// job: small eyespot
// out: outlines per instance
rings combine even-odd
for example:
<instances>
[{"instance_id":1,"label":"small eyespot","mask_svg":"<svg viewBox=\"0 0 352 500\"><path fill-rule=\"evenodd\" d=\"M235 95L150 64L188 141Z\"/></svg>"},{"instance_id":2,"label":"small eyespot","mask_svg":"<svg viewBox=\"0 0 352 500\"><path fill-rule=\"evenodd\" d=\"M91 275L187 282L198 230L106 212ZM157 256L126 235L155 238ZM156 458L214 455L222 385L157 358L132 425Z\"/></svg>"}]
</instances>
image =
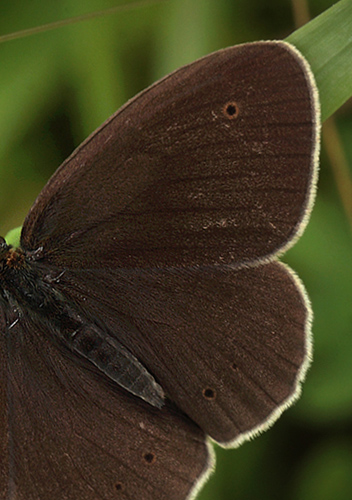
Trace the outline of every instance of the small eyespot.
<instances>
[{"instance_id":1,"label":"small eyespot","mask_svg":"<svg viewBox=\"0 0 352 500\"><path fill-rule=\"evenodd\" d=\"M234 361L231 365L232 370L237 371L238 367L236 363Z\"/></svg>"},{"instance_id":2,"label":"small eyespot","mask_svg":"<svg viewBox=\"0 0 352 500\"><path fill-rule=\"evenodd\" d=\"M116 491L122 491L123 489L123 484L120 482L116 482L114 486Z\"/></svg>"},{"instance_id":3,"label":"small eyespot","mask_svg":"<svg viewBox=\"0 0 352 500\"><path fill-rule=\"evenodd\" d=\"M203 389L202 393L205 399L211 400L215 399L216 395L215 391L214 390L210 388L205 388L207 389Z\"/></svg>"},{"instance_id":4,"label":"small eyespot","mask_svg":"<svg viewBox=\"0 0 352 500\"><path fill-rule=\"evenodd\" d=\"M234 119L238 117L239 113L239 109L237 103L235 102L227 102L223 108L223 112L226 117L230 119Z\"/></svg>"},{"instance_id":5,"label":"small eyespot","mask_svg":"<svg viewBox=\"0 0 352 500\"><path fill-rule=\"evenodd\" d=\"M156 460L156 457L154 453L148 452L143 455L144 460L149 464L153 464Z\"/></svg>"}]
</instances>

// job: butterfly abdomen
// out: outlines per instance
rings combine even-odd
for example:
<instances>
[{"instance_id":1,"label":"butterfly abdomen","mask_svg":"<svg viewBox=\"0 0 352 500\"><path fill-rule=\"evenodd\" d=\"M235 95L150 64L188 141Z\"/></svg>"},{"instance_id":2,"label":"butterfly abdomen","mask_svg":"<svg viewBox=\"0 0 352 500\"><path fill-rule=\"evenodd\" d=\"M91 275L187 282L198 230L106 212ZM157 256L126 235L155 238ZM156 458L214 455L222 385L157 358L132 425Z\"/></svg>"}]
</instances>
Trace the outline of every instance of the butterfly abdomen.
<instances>
[{"instance_id":1,"label":"butterfly abdomen","mask_svg":"<svg viewBox=\"0 0 352 500\"><path fill-rule=\"evenodd\" d=\"M82 323L75 331L71 332L69 343L72 349L88 359L111 379L133 394L143 399L152 405L161 408L164 403L164 394L162 389L151 374L147 370L124 346L112 338L103 330L94 324L90 323Z\"/></svg>"}]
</instances>

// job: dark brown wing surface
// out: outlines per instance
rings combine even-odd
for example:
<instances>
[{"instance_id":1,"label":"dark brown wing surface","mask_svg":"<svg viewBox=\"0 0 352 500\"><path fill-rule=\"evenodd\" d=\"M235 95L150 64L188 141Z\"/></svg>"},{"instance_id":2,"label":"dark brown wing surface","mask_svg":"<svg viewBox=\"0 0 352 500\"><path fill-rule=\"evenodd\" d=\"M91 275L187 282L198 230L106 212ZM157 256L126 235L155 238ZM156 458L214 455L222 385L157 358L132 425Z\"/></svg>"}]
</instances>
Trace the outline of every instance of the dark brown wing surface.
<instances>
[{"instance_id":1,"label":"dark brown wing surface","mask_svg":"<svg viewBox=\"0 0 352 500\"><path fill-rule=\"evenodd\" d=\"M158 410L130 395L101 375L77 362L54 345L49 331L42 329L26 316L6 333L0 336L0 365L2 372L0 383L1 406L0 411L0 447L1 453L0 472L0 498L4 500L156 500L184 500L207 469L209 459L204 433L186 417L168 407Z\"/></svg>"},{"instance_id":2,"label":"dark brown wing surface","mask_svg":"<svg viewBox=\"0 0 352 500\"><path fill-rule=\"evenodd\" d=\"M217 52L178 70L140 94L123 107L77 149L55 174L39 196L26 219L22 234L22 247L33 250L43 245L47 261L60 267L79 268L156 267L227 263L239 265L269 256L286 246L298 231L310 203L316 150L317 106L312 91L313 82L302 58L287 43L267 42L234 47Z\"/></svg>"},{"instance_id":3,"label":"dark brown wing surface","mask_svg":"<svg viewBox=\"0 0 352 500\"><path fill-rule=\"evenodd\" d=\"M168 396L211 437L221 443L234 445L273 422L297 395L309 361L310 343L309 339L310 323L309 307L300 284L282 263L273 263L239 271L217 269L96 271L67 271L60 280L59 289L81 308L82 312L103 320L111 335L124 344L154 375Z\"/></svg>"}]
</instances>

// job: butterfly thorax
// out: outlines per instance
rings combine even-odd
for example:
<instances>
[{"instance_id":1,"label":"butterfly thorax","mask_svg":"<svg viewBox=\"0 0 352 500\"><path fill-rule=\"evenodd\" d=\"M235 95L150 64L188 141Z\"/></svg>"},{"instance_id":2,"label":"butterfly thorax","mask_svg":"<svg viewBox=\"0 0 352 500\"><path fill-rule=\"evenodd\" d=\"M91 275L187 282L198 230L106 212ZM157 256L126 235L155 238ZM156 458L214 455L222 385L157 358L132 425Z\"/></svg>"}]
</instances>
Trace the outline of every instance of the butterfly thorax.
<instances>
[{"instance_id":1,"label":"butterfly thorax","mask_svg":"<svg viewBox=\"0 0 352 500\"><path fill-rule=\"evenodd\" d=\"M109 334L102 325L98 325L85 317L84 312L79 311L55 288L55 284L50 276L50 272L46 273L36 264L35 252L28 253L20 248L16 249L6 243L3 237L0 241L0 287L1 295L8 307L15 311L19 321L24 311L31 311L31 315L40 323L45 325L52 336L54 341L58 341L75 353L82 356L91 362L111 379L132 393L144 399L154 406L162 407L164 398L163 391L143 365L123 346Z\"/></svg>"},{"instance_id":2,"label":"butterfly thorax","mask_svg":"<svg viewBox=\"0 0 352 500\"><path fill-rule=\"evenodd\" d=\"M20 248L14 248L2 239L0 241L0 281L1 295L11 308L15 308L20 311L24 308L35 312L35 315L41 317L49 316L58 318L58 321L65 313L65 302L62 296L53 288L51 284L46 282L43 273L39 271L35 263L30 255Z\"/></svg>"}]
</instances>

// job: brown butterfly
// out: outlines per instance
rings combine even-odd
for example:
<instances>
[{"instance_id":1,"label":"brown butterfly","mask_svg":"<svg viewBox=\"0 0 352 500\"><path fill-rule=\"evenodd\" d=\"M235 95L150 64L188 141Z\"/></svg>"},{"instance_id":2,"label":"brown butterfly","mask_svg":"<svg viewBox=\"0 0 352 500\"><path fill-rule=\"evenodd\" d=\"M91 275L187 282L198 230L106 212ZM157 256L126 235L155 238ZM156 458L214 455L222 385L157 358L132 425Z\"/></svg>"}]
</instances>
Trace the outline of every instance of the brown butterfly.
<instances>
[{"instance_id":1,"label":"brown butterfly","mask_svg":"<svg viewBox=\"0 0 352 500\"><path fill-rule=\"evenodd\" d=\"M291 46L282 42L260 42L229 48L212 54L172 73L132 99L85 141L53 175L30 210L22 230L20 248L15 249L0 240L0 409L0 498L8 500L180 500L192 497L205 479L213 460L207 436L224 446L235 446L266 428L297 398L310 358L310 307L302 285L293 272L277 260L277 255L292 245L306 225L314 194L317 174L319 110L313 77L303 57Z\"/></svg>"}]
</instances>

